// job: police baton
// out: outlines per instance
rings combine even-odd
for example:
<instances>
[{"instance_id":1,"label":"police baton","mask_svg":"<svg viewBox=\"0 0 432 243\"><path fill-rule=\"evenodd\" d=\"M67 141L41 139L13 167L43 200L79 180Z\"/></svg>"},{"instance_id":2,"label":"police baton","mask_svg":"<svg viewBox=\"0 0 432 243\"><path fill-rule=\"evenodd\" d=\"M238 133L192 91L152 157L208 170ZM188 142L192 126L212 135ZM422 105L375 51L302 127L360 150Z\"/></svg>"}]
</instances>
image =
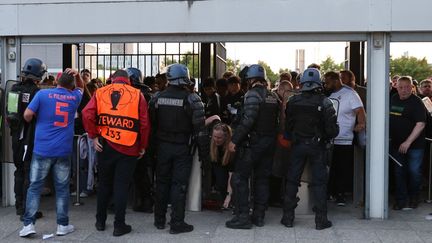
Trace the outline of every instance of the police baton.
<instances>
[{"instance_id":1,"label":"police baton","mask_svg":"<svg viewBox=\"0 0 432 243\"><path fill-rule=\"evenodd\" d=\"M403 165L395 158L389 153L388 152L389 157L398 165L401 167L403 167Z\"/></svg>"}]
</instances>

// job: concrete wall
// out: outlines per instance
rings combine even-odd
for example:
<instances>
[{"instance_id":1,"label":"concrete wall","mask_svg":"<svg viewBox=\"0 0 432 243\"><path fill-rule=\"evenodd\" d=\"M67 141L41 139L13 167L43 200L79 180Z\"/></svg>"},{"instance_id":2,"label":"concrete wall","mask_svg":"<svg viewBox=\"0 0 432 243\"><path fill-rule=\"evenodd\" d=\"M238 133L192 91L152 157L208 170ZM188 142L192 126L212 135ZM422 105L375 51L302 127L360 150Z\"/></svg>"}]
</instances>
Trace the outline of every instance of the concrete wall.
<instances>
[{"instance_id":1,"label":"concrete wall","mask_svg":"<svg viewBox=\"0 0 432 243\"><path fill-rule=\"evenodd\" d=\"M18 35L22 36L33 35L61 35L148 34L227 33L276 33L297 32L301 33L310 32L364 32L381 31L385 32L398 31L431 31L432 27L428 15L432 5L430 0L413 0L408 2L401 0L311 0L307 1L289 0L216 0L192 1L161 1L93 0L88 3L83 0L3 0L0 4L0 35Z\"/></svg>"}]
</instances>

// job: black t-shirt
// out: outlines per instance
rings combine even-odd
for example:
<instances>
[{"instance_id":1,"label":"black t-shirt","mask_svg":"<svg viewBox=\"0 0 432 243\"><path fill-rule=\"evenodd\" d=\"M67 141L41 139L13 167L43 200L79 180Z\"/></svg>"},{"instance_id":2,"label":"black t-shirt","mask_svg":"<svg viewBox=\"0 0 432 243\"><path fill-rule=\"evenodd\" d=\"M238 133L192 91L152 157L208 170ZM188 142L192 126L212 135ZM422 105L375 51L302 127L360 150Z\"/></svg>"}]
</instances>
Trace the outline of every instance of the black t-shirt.
<instances>
[{"instance_id":1,"label":"black t-shirt","mask_svg":"<svg viewBox=\"0 0 432 243\"><path fill-rule=\"evenodd\" d=\"M418 96L412 95L408 98L404 100L400 100L399 96L400 95L396 94L391 97L390 106L390 128L391 146L397 148L408 138L411 133L417 122L426 122L426 110L422 101ZM425 133L424 128L421 134L417 138L411 145L410 148L415 149L424 148L425 138Z\"/></svg>"},{"instance_id":2,"label":"black t-shirt","mask_svg":"<svg viewBox=\"0 0 432 243\"><path fill-rule=\"evenodd\" d=\"M232 108L234 108L238 110L241 105L243 98L244 94L240 89L240 91L233 95L229 93L227 95L225 98L226 108L229 104ZM230 124L232 123L234 115L230 113L230 112L227 108L226 111L227 122L224 123Z\"/></svg>"},{"instance_id":3,"label":"black t-shirt","mask_svg":"<svg viewBox=\"0 0 432 243\"><path fill-rule=\"evenodd\" d=\"M217 116L222 117L223 113L223 104L220 96L215 92L211 96L207 97L207 100L205 104L205 114L206 118L207 118L214 115L219 115Z\"/></svg>"}]
</instances>

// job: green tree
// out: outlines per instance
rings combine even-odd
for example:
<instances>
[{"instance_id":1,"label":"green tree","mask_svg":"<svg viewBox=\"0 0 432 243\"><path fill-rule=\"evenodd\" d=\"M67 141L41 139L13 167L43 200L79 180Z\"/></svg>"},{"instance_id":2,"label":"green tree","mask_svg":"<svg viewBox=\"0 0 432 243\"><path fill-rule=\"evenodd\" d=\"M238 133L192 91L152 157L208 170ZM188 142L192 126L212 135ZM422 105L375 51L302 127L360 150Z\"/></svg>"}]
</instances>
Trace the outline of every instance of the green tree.
<instances>
[{"instance_id":1,"label":"green tree","mask_svg":"<svg viewBox=\"0 0 432 243\"><path fill-rule=\"evenodd\" d=\"M273 84L279 79L279 75L273 72L271 68L266 62L259 60L258 63L260 65L266 70L267 77Z\"/></svg>"},{"instance_id":2,"label":"green tree","mask_svg":"<svg viewBox=\"0 0 432 243\"><path fill-rule=\"evenodd\" d=\"M105 68L103 64L98 64L97 69L102 70L106 69Z\"/></svg>"},{"instance_id":3,"label":"green tree","mask_svg":"<svg viewBox=\"0 0 432 243\"><path fill-rule=\"evenodd\" d=\"M227 58L226 61L226 69L227 71L231 71L235 73L235 75L236 73L237 75L240 70L241 69L240 62L239 60L234 60Z\"/></svg>"},{"instance_id":4,"label":"green tree","mask_svg":"<svg viewBox=\"0 0 432 243\"><path fill-rule=\"evenodd\" d=\"M289 73L291 71L287 68L284 69L282 68L279 69L279 74L285 73Z\"/></svg>"},{"instance_id":5,"label":"green tree","mask_svg":"<svg viewBox=\"0 0 432 243\"><path fill-rule=\"evenodd\" d=\"M432 71L432 67L428 63L426 58L420 59L413 57L409 57L403 56L395 59L391 58L390 61L390 72L391 76L398 75L404 76L408 75L417 80L420 81L426 78L431 75Z\"/></svg>"},{"instance_id":6,"label":"green tree","mask_svg":"<svg viewBox=\"0 0 432 243\"><path fill-rule=\"evenodd\" d=\"M323 74L330 71L339 71L344 69L344 67L343 63L338 64L329 56L328 55L326 59L322 61L320 65L321 69L320 69Z\"/></svg>"},{"instance_id":7,"label":"green tree","mask_svg":"<svg viewBox=\"0 0 432 243\"><path fill-rule=\"evenodd\" d=\"M186 65L188 67L191 77L196 78L200 76L199 70L200 64L199 60L199 56L197 55L192 54L192 52L187 52L187 53L180 55L180 59L178 63ZM162 65L166 67L167 66L177 62L178 61L172 58L174 57L168 56L162 58Z\"/></svg>"}]
</instances>

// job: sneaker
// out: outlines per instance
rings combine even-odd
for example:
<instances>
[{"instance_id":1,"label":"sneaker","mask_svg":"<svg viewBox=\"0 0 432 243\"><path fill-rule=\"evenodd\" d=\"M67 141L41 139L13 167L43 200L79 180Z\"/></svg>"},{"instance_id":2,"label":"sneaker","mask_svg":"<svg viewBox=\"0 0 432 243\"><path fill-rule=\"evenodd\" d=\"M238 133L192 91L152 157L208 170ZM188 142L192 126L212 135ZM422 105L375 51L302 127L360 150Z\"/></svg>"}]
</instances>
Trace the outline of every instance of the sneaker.
<instances>
[{"instance_id":1,"label":"sneaker","mask_svg":"<svg viewBox=\"0 0 432 243\"><path fill-rule=\"evenodd\" d=\"M431 213L427 215L425 217L426 220L432 220L432 213Z\"/></svg>"},{"instance_id":2,"label":"sneaker","mask_svg":"<svg viewBox=\"0 0 432 243\"><path fill-rule=\"evenodd\" d=\"M410 206L406 206L401 209L404 211L412 210L414 209Z\"/></svg>"},{"instance_id":3,"label":"sneaker","mask_svg":"<svg viewBox=\"0 0 432 243\"><path fill-rule=\"evenodd\" d=\"M89 194L84 191L80 193L80 198L85 198L89 197Z\"/></svg>"},{"instance_id":4,"label":"sneaker","mask_svg":"<svg viewBox=\"0 0 432 243\"><path fill-rule=\"evenodd\" d=\"M343 208L346 204L346 201L344 197L344 195L340 194L336 197L336 202L337 206L342 206Z\"/></svg>"},{"instance_id":5,"label":"sneaker","mask_svg":"<svg viewBox=\"0 0 432 243\"><path fill-rule=\"evenodd\" d=\"M32 235L36 233L34 224L32 223L31 223L28 225L23 227L21 231L19 232L19 236L22 237L27 237Z\"/></svg>"},{"instance_id":6,"label":"sneaker","mask_svg":"<svg viewBox=\"0 0 432 243\"><path fill-rule=\"evenodd\" d=\"M395 203L392 208L392 209L398 211L403 209L401 208L405 207L400 203Z\"/></svg>"},{"instance_id":7,"label":"sneaker","mask_svg":"<svg viewBox=\"0 0 432 243\"><path fill-rule=\"evenodd\" d=\"M65 226L61 225L57 225L57 233L56 231L57 236L63 236L67 234L72 233L74 230L74 226L69 224Z\"/></svg>"},{"instance_id":8,"label":"sneaker","mask_svg":"<svg viewBox=\"0 0 432 243\"><path fill-rule=\"evenodd\" d=\"M413 209L409 206L406 205L408 204L401 202L396 202L393 206L393 210L401 210L408 211L406 210L411 210Z\"/></svg>"}]
</instances>

